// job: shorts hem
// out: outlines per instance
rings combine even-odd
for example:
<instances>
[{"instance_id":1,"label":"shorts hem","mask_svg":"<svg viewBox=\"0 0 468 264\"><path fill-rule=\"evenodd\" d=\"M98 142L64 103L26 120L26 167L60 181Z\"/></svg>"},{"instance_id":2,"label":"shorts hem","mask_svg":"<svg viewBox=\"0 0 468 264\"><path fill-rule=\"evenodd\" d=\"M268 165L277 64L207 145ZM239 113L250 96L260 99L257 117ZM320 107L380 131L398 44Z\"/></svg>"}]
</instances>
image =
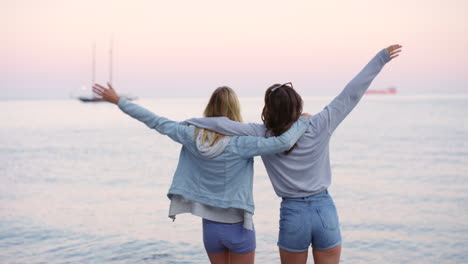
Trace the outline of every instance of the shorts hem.
<instances>
[{"instance_id":1,"label":"shorts hem","mask_svg":"<svg viewBox=\"0 0 468 264\"><path fill-rule=\"evenodd\" d=\"M226 249L228 248L218 251L208 251L205 247L205 251L209 254L219 254L224 252L228 250L230 249Z\"/></svg>"},{"instance_id":2,"label":"shorts hem","mask_svg":"<svg viewBox=\"0 0 468 264\"><path fill-rule=\"evenodd\" d=\"M255 250L257 248L254 248L250 250L244 250L240 252L238 250L238 252L231 250L233 253L238 254L246 254L251 252Z\"/></svg>"},{"instance_id":3,"label":"shorts hem","mask_svg":"<svg viewBox=\"0 0 468 264\"><path fill-rule=\"evenodd\" d=\"M284 250L292 252L297 252L295 253L301 252L308 251L308 247L304 249L301 250L293 249L286 247L283 246L279 244L279 243L278 241L277 246L280 248Z\"/></svg>"},{"instance_id":4,"label":"shorts hem","mask_svg":"<svg viewBox=\"0 0 468 264\"><path fill-rule=\"evenodd\" d=\"M324 250L331 249L338 246L339 244L340 246L342 242L341 240L336 243L330 246L326 247L313 247L313 249L318 250Z\"/></svg>"},{"instance_id":5,"label":"shorts hem","mask_svg":"<svg viewBox=\"0 0 468 264\"><path fill-rule=\"evenodd\" d=\"M255 250L257 248L254 248L250 250L237 251L237 252L227 248L226 249L219 251L209 251L205 249L206 252L210 254L219 254L229 250L236 254L246 254L251 252Z\"/></svg>"}]
</instances>

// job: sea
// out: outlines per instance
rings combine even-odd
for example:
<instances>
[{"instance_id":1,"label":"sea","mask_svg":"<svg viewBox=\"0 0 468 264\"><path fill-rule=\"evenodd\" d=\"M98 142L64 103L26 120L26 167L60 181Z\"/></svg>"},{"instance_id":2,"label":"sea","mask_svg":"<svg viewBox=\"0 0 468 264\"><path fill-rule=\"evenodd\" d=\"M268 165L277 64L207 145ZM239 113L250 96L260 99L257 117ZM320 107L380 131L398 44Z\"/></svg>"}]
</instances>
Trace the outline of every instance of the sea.
<instances>
[{"instance_id":1,"label":"sea","mask_svg":"<svg viewBox=\"0 0 468 264\"><path fill-rule=\"evenodd\" d=\"M69 100L20 100L0 101L0 234L0 263L209 263L203 244L201 218L188 214L181 215L174 221L168 217L169 200L166 195L177 164L180 145L122 113L116 106L109 103L85 103ZM429 94L425 95L366 95L333 134L330 146L333 181L329 191L337 205L343 241L341 263L448 263L468 263L468 94ZM257 237L256 263L280 263L277 244L280 199L275 194L260 158L255 158L254 193L256 208L254 219ZM200 117L209 98L159 98L134 101L162 116L181 121L193 117ZM261 122L262 98L240 98L244 120L248 122ZM324 108L334 97L304 97L304 111L313 114ZM314 263L310 250L308 263Z\"/></svg>"}]
</instances>

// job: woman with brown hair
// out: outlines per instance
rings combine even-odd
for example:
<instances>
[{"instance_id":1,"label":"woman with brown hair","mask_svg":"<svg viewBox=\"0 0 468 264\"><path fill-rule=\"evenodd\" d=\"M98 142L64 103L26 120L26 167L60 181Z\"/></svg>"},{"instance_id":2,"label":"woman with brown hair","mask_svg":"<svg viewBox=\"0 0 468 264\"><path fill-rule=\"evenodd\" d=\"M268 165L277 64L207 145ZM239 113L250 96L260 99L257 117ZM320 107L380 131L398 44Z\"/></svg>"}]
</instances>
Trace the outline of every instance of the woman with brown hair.
<instances>
[{"instance_id":1,"label":"woman with brown hair","mask_svg":"<svg viewBox=\"0 0 468 264\"><path fill-rule=\"evenodd\" d=\"M205 248L211 263L233 263L246 264L253 263L256 245L255 234L252 218L254 210L254 206L252 190L253 186L253 156L271 154L285 151L291 148L308 127L308 120L303 118L294 123L289 130L278 137L264 138L245 136L227 136L211 131L197 128L184 122L179 123L157 115L117 94L110 84L108 88L97 84L92 88L102 99L115 104L126 114L144 123L149 127L183 145L180 153L178 165L167 197L171 200L169 216L174 219L177 214L189 213L203 218L203 237ZM204 112L205 117L225 117L229 120L241 122L239 102L236 95L230 87L219 87L214 91Z\"/></svg>"},{"instance_id":2,"label":"woman with brown hair","mask_svg":"<svg viewBox=\"0 0 468 264\"><path fill-rule=\"evenodd\" d=\"M398 56L402 46L398 45L392 45L377 54L354 79L350 81L339 95L320 112L309 118L309 126L306 132L292 149L283 153L262 155L262 159L275 191L278 196L282 198L280 213L278 244L281 260L284 264L306 263L308 256L308 248L312 245L314 262L318 264L339 263L341 251L341 236L337 212L332 198L327 190L331 183L331 169L329 155L329 144L331 136L337 127L357 104L373 80L378 74L386 63ZM263 124L243 124L231 121L224 118L211 118L186 120L191 124L213 130L226 135L252 135L262 137L276 136L284 132L300 117L302 110L302 99L293 88L291 83L282 84L276 84L268 88L265 93L265 105L262 112Z\"/></svg>"}]
</instances>

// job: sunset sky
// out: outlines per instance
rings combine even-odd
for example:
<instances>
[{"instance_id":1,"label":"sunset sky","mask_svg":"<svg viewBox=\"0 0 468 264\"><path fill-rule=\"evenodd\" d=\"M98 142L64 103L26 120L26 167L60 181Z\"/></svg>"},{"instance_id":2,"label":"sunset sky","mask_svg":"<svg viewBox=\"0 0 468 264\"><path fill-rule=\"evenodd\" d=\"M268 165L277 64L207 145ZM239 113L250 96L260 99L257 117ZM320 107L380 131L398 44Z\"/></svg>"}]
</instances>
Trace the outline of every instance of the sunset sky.
<instances>
[{"instance_id":1,"label":"sunset sky","mask_svg":"<svg viewBox=\"0 0 468 264\"><path fill-rule=\"evenodd\" d=\"M142 97L206 97L219 85L229 85L241 96L262 96L265 89L273 83L293 82L296 89L304 96L336 94L381 48L398 43L404 46L400 58L388 64L371 88L378 89L396 86L400 94L439 93L468 93L468 0L387 1L365 0L343 1L268 1L264 0L238 1L118 1L0 0L0 99L30 99L65 98L82 93L80 87L85 86L89 88L91 80L91 53L93 41L97 46L97 82L107 82L108 70L108 51L110 35L114 34L114 85L117 90Z\"/></svg>"}]
</instances>

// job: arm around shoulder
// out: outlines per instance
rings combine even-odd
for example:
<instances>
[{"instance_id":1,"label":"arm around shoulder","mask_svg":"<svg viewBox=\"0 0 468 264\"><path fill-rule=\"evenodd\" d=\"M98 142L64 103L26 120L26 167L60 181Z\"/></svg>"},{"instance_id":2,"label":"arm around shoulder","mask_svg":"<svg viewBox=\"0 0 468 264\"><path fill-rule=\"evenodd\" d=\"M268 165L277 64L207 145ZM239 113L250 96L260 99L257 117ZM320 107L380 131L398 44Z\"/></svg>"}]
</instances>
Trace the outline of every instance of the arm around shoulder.
<instances>
[{"instance_id":1,"label":"arm around shoulder","mask_svg":"<svg viewBox=\"0 0 468 264\"><path fill-rule=\"evenodd\" d=\"M221 134L233 136L264 136L265 132L265 127L263 124L249 123L242 123L230 120L226 117L209 117L205 118L194 118L184 121L197 127L211 130Z\"/></svg>"},{"instance_id":2,"label":"arm around shoulder","mask_svg":"<svg viewBox=\"0 0 468 264\"><path fill-rule=\"evenodd\" d=\"M237 138L236 146L238 151L240 155L246 158L261 155L278 153L286 151L290 149L305 132L309 125L309 119L301 116L291 127L291 128L279 136L266 138L261 137L243 136Z\"/></svg>"}]
</instances>

